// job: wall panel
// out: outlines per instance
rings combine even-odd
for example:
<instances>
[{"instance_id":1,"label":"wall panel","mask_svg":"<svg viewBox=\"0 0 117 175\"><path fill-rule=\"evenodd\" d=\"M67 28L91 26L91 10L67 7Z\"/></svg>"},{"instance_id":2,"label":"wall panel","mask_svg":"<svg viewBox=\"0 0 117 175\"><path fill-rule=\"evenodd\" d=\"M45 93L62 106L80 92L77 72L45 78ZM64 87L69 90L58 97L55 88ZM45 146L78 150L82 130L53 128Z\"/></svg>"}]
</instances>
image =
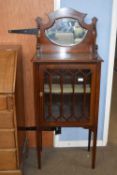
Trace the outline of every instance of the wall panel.
<instances>
[{"instance_id":1,"label":"wall panel","mask_svg":"<svg viewBox=\"0 0 117 175\"><path fill-rule=\"evenodd\" d=\"M86 13L88 14L85 20L88 24L89 22L90 24L92 17L96 16L98 18L97 27L97 41L99 53L101 57L102 57L104 61L102 65L101 81L100 96L99 116L98 136L98 140L102 140L103 136L104 125L105 107L106 93L107 85L108 65L109 56L110 36L111 25L112 9L112 0L106 0L106 2L101 0L92 0L88 1L84 0L61 0L60 7L68 7L73 8L81 12ZM68 128L63 128L62 132L63 130L61 137L60 135L60 140L63 141L74 141L81 140L79 141L86 140L87 140L88 136L87 134L88 134L84 129L74 128L72 130Z\"/></svg>"},{"instance_id":2,"label":"wall panel","mask_svg":"<svg viewBox=\"0 0 117 175\"><path fill-rule=\"evenodd\" d=\"M53 10L54 6L54 0L4 0L0 0L0 43L3 44L9 43L20 44L22 45L23 60L24 80L24 87L25 103L26 121L26 125L31 125L35 124L34 115L34 108L33 87L33 72L31 60L35 52L36 41L36 37L31 35L26 35L8 34L8 29L30 28L31 28L36 26L35 19L38 16L45 18L47 17L45 14ZM35 145L35 138L34 134L29 133L30 143L31 147ZM52 134L48 134L47 132L46 137L52 137ZM43 140L47 140L49 139L45 139ZM45 133L44 136L45 138Z\"/></svg>"}]
</instances>

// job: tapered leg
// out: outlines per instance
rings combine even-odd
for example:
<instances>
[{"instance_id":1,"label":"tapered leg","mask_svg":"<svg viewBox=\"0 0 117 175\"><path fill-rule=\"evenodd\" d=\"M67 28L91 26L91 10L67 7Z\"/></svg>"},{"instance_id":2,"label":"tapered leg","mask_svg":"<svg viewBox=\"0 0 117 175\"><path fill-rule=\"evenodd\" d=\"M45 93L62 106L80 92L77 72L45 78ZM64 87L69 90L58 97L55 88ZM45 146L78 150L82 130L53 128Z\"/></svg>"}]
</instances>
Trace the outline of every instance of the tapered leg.
<instances>
[{"instance_id":1,"label":"tapered leg","mask_svg":"<svg viewBox=\"0 0 117 175\"><path fill-rule=\"evenodd\" d=\"M96 157L96 151L97 137L97 129L95 129L93 135L93 143L92 156L92 169L96 168L95 167Z\"/></svg>"},{"instance_id":2,"label":"tapered leg","mask_svg":"<svg viewBox=\"0 0 117 175\"><path fill-rule=\"evenodd\" d=\"M38 164L38 168L41 169L41 159L42 145L42 131L40 130L38 130L36 134L37 138L37 152Z\"/></svg>"},{"instance_id":3,"label":"tapered leg","mask_svg":"<svg viewBox=\"0 0 117 175\"><path fill-rule=\"evenodd\" d=\"M38 168L41 169L41 150L39 150L38 155Z\"/></svg>"},{"instance_id":4,"label":"tapered leg","mask_svg":"<svg viewBox=\"0 0 117 175\"><path fill-rule=\"evenodd\" d=\"M92 134L91 129L89 129L88 140L88 151L90 151L91 143L91 132Z\"/></svg>"}]
</instances>

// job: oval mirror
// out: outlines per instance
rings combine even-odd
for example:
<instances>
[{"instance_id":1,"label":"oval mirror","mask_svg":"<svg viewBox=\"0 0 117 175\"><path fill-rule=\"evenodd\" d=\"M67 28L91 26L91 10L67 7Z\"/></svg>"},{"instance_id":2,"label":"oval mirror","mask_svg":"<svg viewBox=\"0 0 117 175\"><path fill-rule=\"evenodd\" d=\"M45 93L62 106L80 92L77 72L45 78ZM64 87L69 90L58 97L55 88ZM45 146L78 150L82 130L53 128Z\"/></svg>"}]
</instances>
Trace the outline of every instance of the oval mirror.
<instances>
[{"instance_id":1,"label":"oval mirror","mask_svg":"<svg viewBox=\"0 0 117 175\"><path fill-rule=\"evenodd\" d=\"M76 45L83 41L83 40L85 37L87 33L87 30L81 27L78 21L78 20L71 18L63 18L55 20L54 25L51 27L45 30L46 37L52 42L59 45L64 46L71 46Z\"/></svg>"}]
</instances>

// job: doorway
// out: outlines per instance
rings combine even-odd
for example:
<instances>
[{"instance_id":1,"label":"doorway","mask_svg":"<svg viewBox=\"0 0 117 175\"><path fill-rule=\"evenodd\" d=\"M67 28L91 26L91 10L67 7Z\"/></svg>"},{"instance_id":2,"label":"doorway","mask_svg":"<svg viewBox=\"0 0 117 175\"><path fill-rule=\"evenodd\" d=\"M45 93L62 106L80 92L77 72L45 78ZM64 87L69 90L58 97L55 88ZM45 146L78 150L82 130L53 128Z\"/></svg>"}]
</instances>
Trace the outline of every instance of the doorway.
<instances>
[{"instance_id":1,"label":"doorway","mask_svg":"<svg viewBox=\"0 0 117 175\"><path fill-rule=\"evenodd\" d=\"M113 79L112 94L111 108L110 119L109 134L109 136L108 143L112 145L117 145L117 36L116 39L116 46L115 55L114 66L113 75Z\"/></svg>"}]
</instances>

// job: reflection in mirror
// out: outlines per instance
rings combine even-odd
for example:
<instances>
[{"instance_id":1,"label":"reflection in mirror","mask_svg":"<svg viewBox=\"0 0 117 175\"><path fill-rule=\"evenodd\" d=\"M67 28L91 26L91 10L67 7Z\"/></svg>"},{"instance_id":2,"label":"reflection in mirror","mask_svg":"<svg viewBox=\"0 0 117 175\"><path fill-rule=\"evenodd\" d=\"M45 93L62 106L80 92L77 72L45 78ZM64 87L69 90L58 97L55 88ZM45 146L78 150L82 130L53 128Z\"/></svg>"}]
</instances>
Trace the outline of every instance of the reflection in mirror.
<instances>
[{"instance_id":1,"label":"reflection in mirror","mask_svg":"<svg viewBox=\"0 0 117 175\"><path fill-rule=\"evenodd\" d=\"M64 18L60 19L57 19L52 27L49 28L45 30L46 35L49 40L56 44L63 46L70 46L79 44L85 37L87 33L87 30L81 27L78 21L78 20L71 18Z\"/></svg>"}]
</instances>

